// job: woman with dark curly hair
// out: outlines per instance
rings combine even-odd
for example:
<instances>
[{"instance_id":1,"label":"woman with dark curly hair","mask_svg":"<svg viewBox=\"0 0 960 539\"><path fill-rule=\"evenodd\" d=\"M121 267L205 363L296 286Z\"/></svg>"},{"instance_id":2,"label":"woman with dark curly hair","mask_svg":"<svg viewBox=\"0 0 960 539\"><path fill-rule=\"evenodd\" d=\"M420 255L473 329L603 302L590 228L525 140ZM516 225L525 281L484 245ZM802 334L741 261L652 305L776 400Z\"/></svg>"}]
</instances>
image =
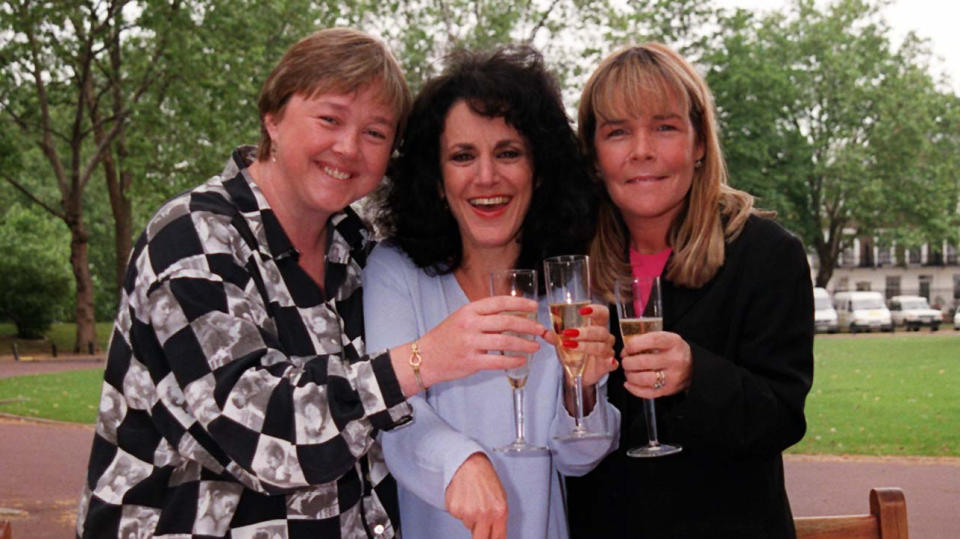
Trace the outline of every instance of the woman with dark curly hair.
<instances>
[{"instance_id":1,"label":"woman with dark curly hair","mask_svg":"<svg viewBox=\"0 0 960 539\"><path fill-rule=\"evenodd\" d=\"M540 54L530 47L511 47L491 53L461 52L452 56L443 74L427 82L416 101L389 179L379 196L378 224L388 239L373 251L364 274L366 326L370 347L382 347L415 339L460 311L476 311L489 294L489 273L507 268L536 268L546 256L585 252L593 233L593 191L554 78L547 72ZM553 435L568 432L572 424L565 397L562 369L553 350L545 346L531 358L524 410L527 441L551 449L523 458L489 450L513 440L511 388L503 374L492 372L430 387L421 398L413 399L415 421L408 427L382 438L388 466L400 485L401 518L405 537L567 537L559 473L582 475L616 445L612 438L568 443L553 440ZM618 424L618 412L607 404L600 379L616 365L612 358L612 336L607 328L608 310L602 305L592 305L591 326L565 332L562 340L548 331L543 336L548 343L580 349L597 358L583 378L589 389L587 429L601 432ZM541 302L539 318L549 320L545 302ZM490 319L502 315L484 310Z\"/></svg>"}]
</instances>

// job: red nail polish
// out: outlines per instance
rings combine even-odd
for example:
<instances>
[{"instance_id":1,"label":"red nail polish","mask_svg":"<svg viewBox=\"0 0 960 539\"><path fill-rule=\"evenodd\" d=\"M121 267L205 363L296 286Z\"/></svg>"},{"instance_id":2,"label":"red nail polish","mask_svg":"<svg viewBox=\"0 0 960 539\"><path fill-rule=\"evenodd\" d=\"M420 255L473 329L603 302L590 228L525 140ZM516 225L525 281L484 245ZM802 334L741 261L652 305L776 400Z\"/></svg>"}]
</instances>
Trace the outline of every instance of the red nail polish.
<instances>
[{"instance_id":1,"label":"red nail polish","mask_svg":"<svg viewBox=\"0 0 960 539\"><path fill-rule=\"evenodd\" d=\"M587 306L586 307L582 307L578 312L582 315L589 315L593 313L593 309L591 307Z\"/></svg>"},{"instance_id":2,"label":"red nail polish","mask_svg":"<svg viewBox=\"0 0 960 539\"><path fill-rule=\"evenodd\" d=\"M578 341L564 340L563 343L562 343L564 347L569 348L577 348L578 346Z\"/></svg>"},{"instance_id":3,"label":"red nail polish","mask_svg":"<svg viewBox=\"0 0 960 539\"><path fill-rule=\"evenodd\" d=\"M580 333L578 329L574 328L567 328L569 329L564 329L563 334L563 336L568 337L575 337L579 336Z\"/></svg>"}]
</instances>

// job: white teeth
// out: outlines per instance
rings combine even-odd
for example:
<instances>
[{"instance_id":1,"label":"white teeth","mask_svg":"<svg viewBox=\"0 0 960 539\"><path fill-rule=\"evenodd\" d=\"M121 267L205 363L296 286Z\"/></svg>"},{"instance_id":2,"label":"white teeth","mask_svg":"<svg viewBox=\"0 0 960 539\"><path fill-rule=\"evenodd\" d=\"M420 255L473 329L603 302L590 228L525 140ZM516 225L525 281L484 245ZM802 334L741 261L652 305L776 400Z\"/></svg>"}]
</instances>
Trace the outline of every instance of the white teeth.
<instances>
[{"instance_id":1,"label":"white teeth","mask_svg":"<svg viewBox=\"0 0 960 539\"><path fill-rule=\"evenodd\" d=\"M496 196L498 197L476 198L470 199L469 201L472 205L477 206L488 206L504 204L508 203L510 201L510 197L506 196Z\"/></svg>"},{"instance_id":2,"label":"white teeth","mask_svg":"<svg viewBox=\"0 0 960 539\"><path fill-rule=\"evenodd\" d=\"M333 177L337 179L344 180L349 179L351 175L347 172L342 172L327 166L322 168L326 174Z\"/></svg>"}]
</instances>

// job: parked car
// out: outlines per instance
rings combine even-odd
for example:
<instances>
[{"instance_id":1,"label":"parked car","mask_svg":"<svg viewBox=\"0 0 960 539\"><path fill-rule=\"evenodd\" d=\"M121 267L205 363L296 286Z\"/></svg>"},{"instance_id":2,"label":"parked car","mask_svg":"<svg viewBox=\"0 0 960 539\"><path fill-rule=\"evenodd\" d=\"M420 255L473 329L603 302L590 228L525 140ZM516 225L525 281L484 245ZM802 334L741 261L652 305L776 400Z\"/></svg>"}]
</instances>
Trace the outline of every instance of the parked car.
<instances>
[{"instance_id":1,"label":"parked car","mask_svg":"<svg viewBox=\"0 0 960 539\"><path fill-rule=\"evenodd\" d=\"M937 331L942 321L941 311L931 308L926 298L919 296L910 296L903 295L890 297L889 308L894 324L904 327L908 330L919 331L920 327L930 327L931 331Z\"/></svg>"},{"instance_id":2,"label":"parked car","mask_svg":"<svg viewBox=\"0 0 960 539\"><path fill-rule=\"evenodd\" d=\"M815 287L813 290L814 295L815 319L815 328L817 332L823 332L836 333L839 327L837 313L833 306L830 296L826 289L821 287Z\"/></svg>"},{"instance_id":3,"label":"parked car","mask_svg":"<svg viewBox=\"0 0 960 539\"><path fill-rule=\"evenodd\" d=\"M958 306L953 318L953 326L955 330L960 330L960 306Z\"/></svg>"},{"instance_id":4,"label":"parked car","mask_svg":"<svg viewBox=\"0 0 960 539\"><path fill-rule=\"evenodd\" d=\"M883 296L880 292L870 291L844 291L834 293L834 304L838 317L838 323L841 328L849 329L852 334L861 331L870 331L876 329L893 332L894 328L890 312L884 302Z\"/></svg>"}]
</instances>

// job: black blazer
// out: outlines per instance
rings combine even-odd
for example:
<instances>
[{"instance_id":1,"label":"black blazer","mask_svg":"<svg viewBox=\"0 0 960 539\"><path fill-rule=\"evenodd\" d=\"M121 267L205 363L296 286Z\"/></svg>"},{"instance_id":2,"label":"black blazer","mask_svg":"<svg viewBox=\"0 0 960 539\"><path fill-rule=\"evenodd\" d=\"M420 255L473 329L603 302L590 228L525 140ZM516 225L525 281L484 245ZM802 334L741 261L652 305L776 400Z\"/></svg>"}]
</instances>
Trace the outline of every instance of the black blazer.
<instances>
[{"instance_id":1,"label":"black blazer","mask_svg":"<svg viewBox=\"0 0 960 539\"><path fill-rule=\"evenodd\" d=\"M683 445L682 453L648 460L625 457L626 449L646 442L646 429L641 400L624 390L622 369L610 374L609 398L622 412L620 447L587 476L567 479L569 519L573 538L794 538L792 516L785 490L781 451L799 441L805 433L804 402L812 382L814 320L811 275L801 242L771 220L751 216L739 237L726 245L725 263L714 278L700 289L680 288L665 280L663 293L665 330L679 333L691 346L693 361L692 383L685 392L656 400L659 440ZM618 324L612 311L612 328Z\"/></svg>"}]
</instances>

